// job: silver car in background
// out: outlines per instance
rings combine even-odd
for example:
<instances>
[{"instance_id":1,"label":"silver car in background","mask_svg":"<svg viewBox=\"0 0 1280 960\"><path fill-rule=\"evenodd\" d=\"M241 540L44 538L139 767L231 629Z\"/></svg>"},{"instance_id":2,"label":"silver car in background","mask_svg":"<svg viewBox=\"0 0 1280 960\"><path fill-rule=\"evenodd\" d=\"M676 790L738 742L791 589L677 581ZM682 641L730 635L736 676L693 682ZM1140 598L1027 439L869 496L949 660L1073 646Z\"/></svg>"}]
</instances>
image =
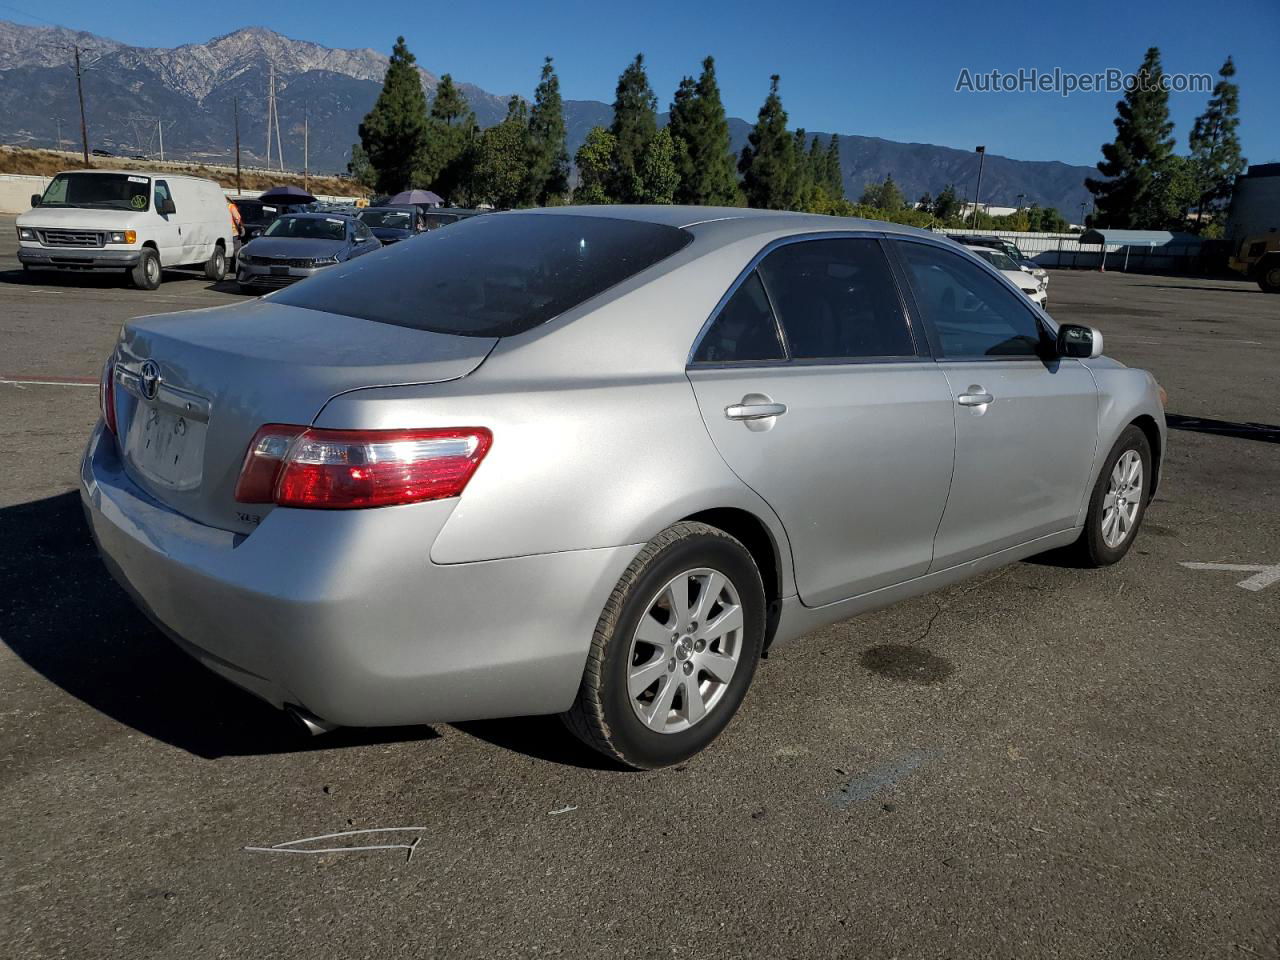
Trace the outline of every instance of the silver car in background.
<instances>
[{"instance_id":1,"label":"silver car in background","mask_svg":"<svg viewBox=\"0 0 1280 960\"><path fill-rule=\"evenodd\" d=\"M741 209L598 206L480 216L341 266L264 300L128 322L103 371L103 411L82 463L82 498L105 563L164 632L207 666L321 731L337 725L392 725L559 712L585 742L636 768L672 764L706 747L736 713L764 649L826 625L1054 548L1069 548L1083 564L1112 564L1129 550L1158 479L1166 439L1161 393L1150 375L1103 357L1097 330L1056 324L995 270L935 235L882 223Z\"/></svg>"}]
</instances>

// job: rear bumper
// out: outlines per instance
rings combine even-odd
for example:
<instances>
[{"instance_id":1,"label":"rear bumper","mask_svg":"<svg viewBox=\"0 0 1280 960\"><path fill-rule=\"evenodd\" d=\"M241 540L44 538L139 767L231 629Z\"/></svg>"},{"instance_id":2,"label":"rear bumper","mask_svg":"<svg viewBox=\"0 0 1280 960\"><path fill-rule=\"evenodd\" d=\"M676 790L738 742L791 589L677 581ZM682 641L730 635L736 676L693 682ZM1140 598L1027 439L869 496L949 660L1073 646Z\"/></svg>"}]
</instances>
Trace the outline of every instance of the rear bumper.
<instances>
[{"instance_id":1,"label":"rear bumper","mask_svg":"<svg viewBox=\"0 0 1280 960\"><path fill-rule=\"evenodd\" d=\"M576 694L595 625L609 594L639 547L575 551L456 565L430 563L430 547L457 501L441 501L375 510L330 511L275 509L249 537L208 527L173 512L144 493L125 474L113 440L98 423L82 463L81 494L88 522L108 569L156 624L206 666L276 706L294 704L331 723L354 726L396 725L559 712L569 708Z\"/></svg>"},{"instance_id":2,"label":"rear bumper","mask_svg":"<svg viewBox=\"0 0 1280 960\"><path fill-rule=\"evenodd\" d=\"M112 271L132 268L138 264L141 255L139 250L117 250L93 248L70 248L56 249L41 247L19 246L17 253L19 261L25 266L87 271Z\"/></svg>"}]
</instances>

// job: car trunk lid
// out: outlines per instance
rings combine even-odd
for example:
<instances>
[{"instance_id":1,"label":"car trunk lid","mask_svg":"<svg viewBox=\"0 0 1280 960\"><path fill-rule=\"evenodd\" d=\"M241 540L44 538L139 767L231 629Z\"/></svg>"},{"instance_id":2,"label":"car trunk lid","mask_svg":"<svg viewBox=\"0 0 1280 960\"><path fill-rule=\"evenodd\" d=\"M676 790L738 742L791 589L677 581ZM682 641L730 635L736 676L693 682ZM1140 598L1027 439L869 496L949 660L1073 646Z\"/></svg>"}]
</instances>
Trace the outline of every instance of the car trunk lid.
<instances>
[{"instance_id":1,"label":"car trunk lid","mask_svg":"<svg viewBox=\"0 0 1280 960\"><path fill-rule=\"evenodd\" d=\"M115 356L115 398L119 442L128 474L151 496L190 518L215 527L249 533L272 508L269 504L246 505L235 502L234 489L247 447L257 429L267 423L309 425L332 396L366 387L442 382L466 376L482 363L497 339L433 333L263 301L134 320L125 325Z\"/></svg>"}]
</instances>

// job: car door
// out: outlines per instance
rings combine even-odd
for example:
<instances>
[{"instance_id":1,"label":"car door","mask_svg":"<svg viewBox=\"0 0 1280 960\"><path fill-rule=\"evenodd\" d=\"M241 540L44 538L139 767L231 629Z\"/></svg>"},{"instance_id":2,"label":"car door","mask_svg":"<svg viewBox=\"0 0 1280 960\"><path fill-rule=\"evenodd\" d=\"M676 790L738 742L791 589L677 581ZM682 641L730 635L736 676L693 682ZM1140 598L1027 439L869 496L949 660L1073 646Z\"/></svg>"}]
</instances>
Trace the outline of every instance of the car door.
<instances>
[{"instance_id":1,"label":"car door","mask_svg":"<svg viewBox=\"0 0 1280 960\"><path fill-rule=\"evenodd\" d=\"M875 236L832 236L828 234L786 242L769 250L733 285L694 348L688 372L704 421L721 454L733 471L774 509L789 534L799 595L808 606L827 604L925 574L931 562L933 537L944 507L951 473L954 439L951 395L945 376L926 355L924 337L914 336L881 242Z\"/></svg>"},{"instance_id":2,"label":"car door","mask_svg":"<svg viewBox=\"0 0 1280 960\"><path fill-rule=\"evenodd\" d=\"M933 569L942 569L1072 527L1086 490L1097 443L1098 392L1091 374L1078 360L1055 357L1049 329L1032 306L993 271L969 257L929 241L901 239L893 241L911 288L916 310L931 338L939 369L945 374L953 397L956 434L955 466L945 513L937 531Z\"/></svg>"},{"instance_id":3,"label":"car door","mask_svg":"<svg viewBox=\"0 0 1280 960\"><path fill-rule=\"evenodd\" d=\"M154 197L153 208L155 217L151 224L160 260L163 266L173 266L183 263L183 240L181 232L181 220L183 213L166 180L155 180L154 185ZM163 214L159 211L163 200L173 200L175 205L175 212L171 214Z\"/></svg>"}]
</instances>

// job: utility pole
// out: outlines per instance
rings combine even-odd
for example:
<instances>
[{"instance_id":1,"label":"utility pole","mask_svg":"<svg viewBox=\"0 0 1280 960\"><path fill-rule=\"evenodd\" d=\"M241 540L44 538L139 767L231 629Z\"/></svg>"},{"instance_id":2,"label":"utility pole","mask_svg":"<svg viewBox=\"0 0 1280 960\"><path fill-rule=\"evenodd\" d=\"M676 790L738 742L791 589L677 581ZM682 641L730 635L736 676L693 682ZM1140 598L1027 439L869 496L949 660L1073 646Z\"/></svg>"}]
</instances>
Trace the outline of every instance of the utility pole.
<instances>
[{"instance_id":1,"label":"utility pole","mask_svg":"<svg viewBox=\"0 0 1280 960\"><path fill-rule=\"evenodd\" d=\"M1025 196L1024 192L1017 195L1017 209L1020 211L1022 208L1022 202Z\"/></svg>"},{"instance_id":2,"label":"utility pole","mask_svg":"<svg viewBox=\"0 0 1280 960\"><path fill-rule=\"evenodd\" d=\"M236 183L237 195L241 195L241 166L240 135L238 113L238 98L233 98L235 142Z\"/></svg>"},{"instance_id":3,"label":"utility pole","mask_svg":"<svg viewBox=\"0 0 1280 960\"><path fill-rule=\"evenodd\" d=\"M270 170L271 166L272 146L272 120L275 108L274 101L274 65L270 64L270 69L267 108L267 133L266 156L266 169Z\"/></svg>"},{"instance_id":4,"label":"utility pole","mask_svg":"<svg viewBox=\"0 0 1280 960\"><path fill-rule=\"evenodd\" d=\"M309 188L309 104L304 101L304 168L303 172L304 182L304 190Z\"/></svg>"},{"instance_id":5,"label":"utility pole","mask_svg":"<svg viewBox=\"0 0 1280 960\"><path fill-rule=\"evenodd\" d=\"M981 182L985 157L985 146L977 146L975 151L979 154L980 162L974 200L973 228L977 230L978 220L978 213L980 206L980 196Z\"/></svg>"},{"instance_id":6,"label":"utility pole","mask_svg":"<svg viewBox=\"0 0 1280 960\"><path fill-rule=\"evenodd\" d=\"M163 126L161 120L157 117L157 128L159 139L159 146L160 162L164 162Z\"/></svg>"},{"instance_id":7,"label":"utility pole","mask_svg":"<svg viewBox=\"0 0 1280 960\"><path fill-rule=\"evenodd\" d=\"M59 152L63 152L63 139L61 131L61 123L63 122L63 118L59 117L54 118L56 124L57 134L57 148Z\"/></svg>"},{"instance_id":8,"label":"utility pole","mask_svg":"<svg viewBox=\"0 0 1280 960\"><path fill-rule=\"evenodd\" d=\"M82 139L83 163L85 167L89 167L89 153L87 143L87 129L81 73L80 51L78 45L73 46L80 111Z\"/></svg>"}]
</instances>

